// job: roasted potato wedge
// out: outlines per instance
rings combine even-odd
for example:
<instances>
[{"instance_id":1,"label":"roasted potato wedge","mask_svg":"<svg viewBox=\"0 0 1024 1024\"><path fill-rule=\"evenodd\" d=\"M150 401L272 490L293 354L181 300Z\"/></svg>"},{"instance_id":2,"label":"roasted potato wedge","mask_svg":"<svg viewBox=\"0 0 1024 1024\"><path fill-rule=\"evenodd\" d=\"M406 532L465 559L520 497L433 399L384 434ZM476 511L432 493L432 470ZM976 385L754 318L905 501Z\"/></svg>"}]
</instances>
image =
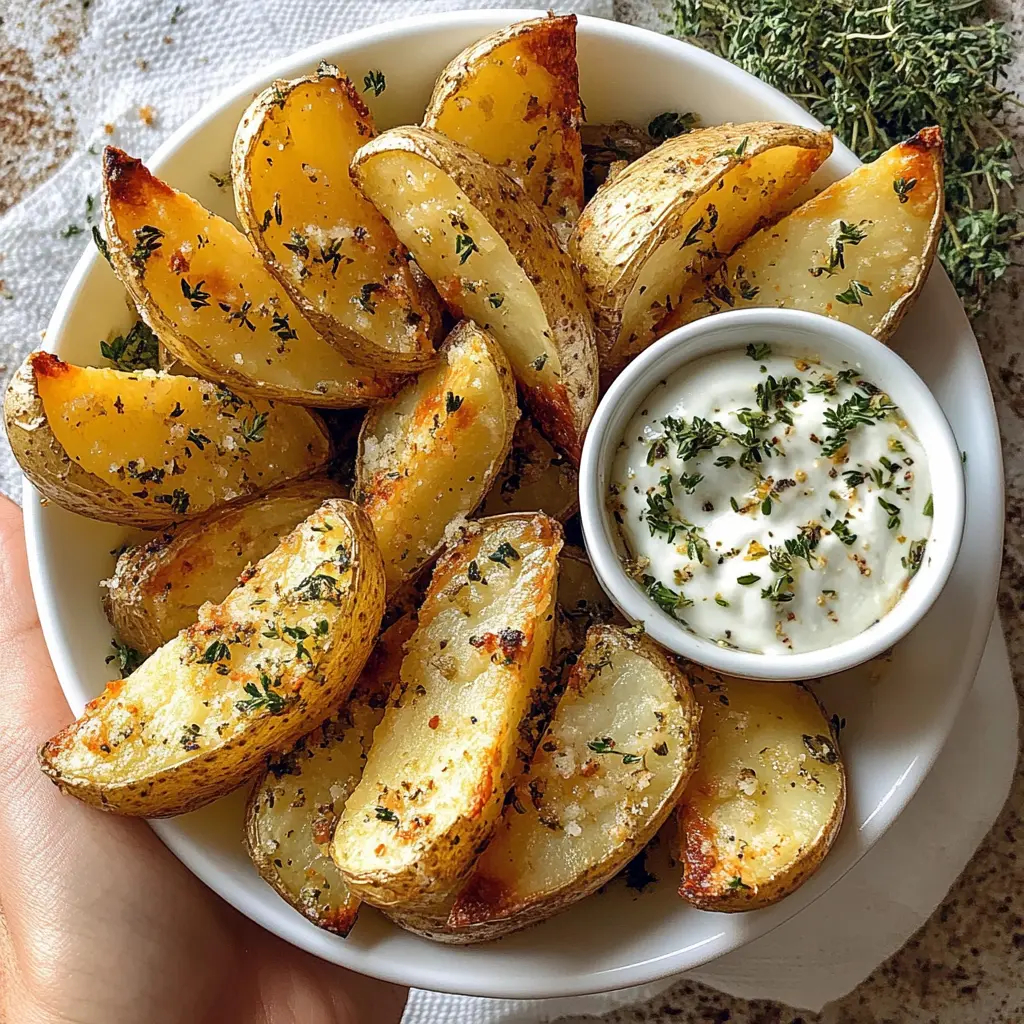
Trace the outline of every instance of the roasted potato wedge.
<instances>
[{"instance_id":1,"label":"roasted potato wedge","mask_svg":"<svg viewBox=\"0 0 1024 1024\"><path fill-rule=\"evenodd\" d=\"M213 510L196 519L172 526L141 544L129 547L119 555L112 578L102 581L104 609L118 639L147 656L197 620L200 606L208 601L219 603L229 595L243 571L276 548L280 540L329 498L346 496L344 487L325 477L288 485L244 503Z\"/></svg>"},{"instance_id":2,"label":"roasted potato wedge","mask_svg":"<svg viewBox=\"0 0 1024 1024\"><path fill-rule=\"evenodd\" d=\"M265 757L287 749L343 702L359 675L374 643L384 607L383 563L368 517L352 502L331 498L302 523L250 572L222 603L202 606L198 621L163 646L126 679L110 683L102 695L88 704L82 717L41 746L40 759L44 772L65 792L99 808L127 815L162 817L191 811L233 790L261 768Z\"/></svg>"},{"instance_id":3,"label":"roasted potato wedge","mask_svg":"<svg viewBox=\"0 0 1024 1024\"><path fill-rule=\"evenodd\" d=\"M742 243L711 277L690 283L673 310L657 329L658 335L722 309L764 305L806 310L839 319L886 341L917 297L931 267L942 228L944 205L942 136L939 128L927 128L829 187L773 225L765 227Z\"/></svg>"},{"instance_id":4,"label":"roasted potato wedge","mask_svg":"<svg viewBox=\"0 0 1024 1024\"><path fill-rule=\"evenodd\" d=\"M7 387L4 410L9 441L22 470L45 497L73 512L96 519L142 527L159 527L320 471L331 458L331 445L321 419L306 409L256 399L244 400L224 388L193 377L73 366L46 352L30 354Z\"/></svg>"},{"instance_id":5,"label":"roasted potato wedge","mask_svg":"<svg viewBox=\"0 0 1024 1024\"><path fill-rule=\"evenodd\" d=\"M502 516L466 525L463 537L439 559L402 667L401 681L376 732L362 779L348 800L330 850L349 888L403 924L446 905L469 873L481 844L487 841L500 815L506 793L521 765L520 726L527 718L551 651L561 530L557 522L542 514Z\"/></svg>"},{"instance_id":6,"label":"roasted potato wedge","mask_svg":"<svg viewBox=\"0 0 1024 1024\"><path fill-rule=\"evenodd\" d=\"M481 154L490 164L504 168L525 190L551 222L563 247L583 207L583 157L580 136L582 117L576 56L576 15L552 16L517 22L469 46L447 66L438 79L423 120L424 127L435 129Z\"/></svg>"},{"instance_id":7,"label":"roasted potato wedge","mask_svg":"<svg viewBox=\"0 0 1024 1024\"><path fill-rule=\"evenodd\" d=\"M487 516L513 512L542 511L564 523L578 509L578 472L570 459L557 451L543 436L530 417L524 415L516 425L511 448L481 507L481 514Z\"/></svg>"},{"instance_id":8,"label":"roasted potato wedge","mask_svg":"<svg viewBox=\"0 0 1024 1024\"><path fill-rule=\"evenodd\" d=\"M445 941L470 942L493 939L553 915L606 883L653 838L681 796L697 760L699 709L687 676L652 642L609 625L591 628L585 648L570 674L569 683L528 769L521 778L491 841L452 907L446 931L435 936Z\"/></svg>"},{"instance_id":9,"label":"roasted potato wedge","mask_svg":"<svg viewBox=\"0 0 1024 1024\"><path fill-rule=\"evenodd\" d=\"M434 130L406 127L385 132L357 151L352 172L364 192L384 215L438 289L454 315L472 318L501 344L523 390L524 401L544 434L577 461L597 397L597 356L594 331L577 272L562 250L548 221L516 182L471 150Z\"/></svg>"},{"instance_id":10,"label":"roasted potato wedge","mask_svg":"<svg viewBox=\"0 0 1024 1024\"><path fill-rule=\"evenodd\" d=\"M570 251L579 267L598 334L602 374L607 380L653 340L655 327L672 310L684 288L695 277L702 278L762 221L771 218L832 152L832 135L826 131L816 132L789 124L758 122L698 129L668 140L627 166L595 194L585 209L570 241Z\"/></svg>"},{"instance_id":11,"label":"roasted potato wedge","mask_svg":"<svg viewBox=\"0 0 1024 1024\"><path fill-rule=\"evenodd\" d=\"M322 61L315 74L290 81L278 81L258 95L242 117L233 142L232 181L239 220L268 267L312 326L350 360L379 369L416 372L436 358L434 343L440 331L440 304L433 289L409 262L405 250L386 221L357 189L348 171L354 152L377 132L370 112L350 79L336 67Z\"/></svg>"},{"instance_id":12,"label":"roasted potato wedge","mask_svg":"<svg viewBox=\"0 0 1024 1024\"><path fill-rule=\"evenodd\" d=\"M104 153L104 217L111 263L147 323L171 354L199 373L245 393L312 406L341 408L364 406L392 395L400 383L400 378L353 365L311 327L237 227L211 213L194 200L154 177L141 162L109 146Z\"/></svg>"},{"instance_id":13,"label":"roasted potato wedge","mask_svg":"<svg viewBox=\"0 0 1024 1024\"><path fill-rule=\"evenodd\" d=\"M389 402L369 411L360 433L356 470L356 493L374 525L384 559L388 590L391 594L433 558L443 546L447 524L475 511L507 457L518 416L515 385L510 365L501 348L475 324L463 320L444 343L438 365L424 372Z\"/></svg>"},{"instance_id":14,"label":"roasted potato wedge","mask_svg":"<svg viewBox=\"0 0 1024 1024\"><path fill-rule=\"evenodd\" d=\"M677 814L679 853L683 873L679 893L687 902L707 911L742 911L767 906L794 892L817 868L830 848L841 826L846 802L845 770L828 718L812 692L800 683L753 682L720 676L707 670L696 670L694 689L702 709L700 750L697 769L679 805Z\"/></svg>"},{"instance_id":15,"label":"roasted potato wedge","mask_svg":"<svg viewBox=\"0 0 1024 1024\"><path fill-rule=\"evenodd\" d=\"M392 686L398 681L404 644L416 627L415 617L407 616L396 622L381 636L348 701L341 710L300 741L288 754L272 762L250 795L246 813L246 839L249 855L260 874L289 904L317 926L345 936L354 924L360 900L346 885L329 854L330 839L346 800L360 779L376 726L382 718Z\"/></svg>"}]
</instances>

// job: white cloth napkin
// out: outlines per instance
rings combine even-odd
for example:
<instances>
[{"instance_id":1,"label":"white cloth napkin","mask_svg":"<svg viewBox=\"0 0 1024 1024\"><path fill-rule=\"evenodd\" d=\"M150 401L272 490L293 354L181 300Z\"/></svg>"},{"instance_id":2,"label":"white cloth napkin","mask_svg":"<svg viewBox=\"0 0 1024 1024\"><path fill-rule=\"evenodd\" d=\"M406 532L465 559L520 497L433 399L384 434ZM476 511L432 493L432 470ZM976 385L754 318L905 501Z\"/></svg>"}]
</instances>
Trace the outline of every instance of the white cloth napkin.
<instances>
[{"instance_id":1,"label":"white cloth napkin","mask_svg":"<svg viewBox=\"0 0 1024 1024\"><path fill-rule=\"evenodd\" d=\"M909 939L942 900L993 823L1006 798L1016 763L1018 707L999 620L993 625L978 677L945 747L926 781L890 830L850 873L810 906L767 935L692 972L654 984L574 999L500 1000L452 996L413 990L401 1024L534 1024L564 1018L566 1024L649 999L686 977L742 998L770 999L815 1012L850 991Z\"/></svg>"},{"instance_id":2,"label":"white cloth napkin","mask_svg":"<svg viewBox=\"0 0 1024 1024\"><path fill-rule=\"evenodd\" d=\"M3 30L11 52L20 50L35 69L31 84L41 106L59 112L58 123L72 126L71 154L44 184L0 216L0 358L10 370L37 345L63 282L89 239L88 196L97 194L99 150L108 141L145 156L210 97L262 64L331 35L415 13L506 6L489 0L148 0L91 0L90 4L43 5L35 17L52 20L52 27L4 13ZM689 976L737 995L773 999L814 1010L851 989L925 921L974 851L1005 799L1016 752L1016 710L1002 638L995 625L983 669L945 752L914 801L884 839L845 879L816 903L771 934ZM413 992L404 1024L488 1024L492 1021L543 1021L569 1014L598 1014L648 998L672 983L575 1000L495 1001ZM0 489L18 495L21 477L6 444L0 444ZM558 0L557 9L611 17L613 0ZM28 160L45 167L45 157L34 153ZM921 836L928 836L927 856L921 852Z\"/></svg>"}]
</instances>

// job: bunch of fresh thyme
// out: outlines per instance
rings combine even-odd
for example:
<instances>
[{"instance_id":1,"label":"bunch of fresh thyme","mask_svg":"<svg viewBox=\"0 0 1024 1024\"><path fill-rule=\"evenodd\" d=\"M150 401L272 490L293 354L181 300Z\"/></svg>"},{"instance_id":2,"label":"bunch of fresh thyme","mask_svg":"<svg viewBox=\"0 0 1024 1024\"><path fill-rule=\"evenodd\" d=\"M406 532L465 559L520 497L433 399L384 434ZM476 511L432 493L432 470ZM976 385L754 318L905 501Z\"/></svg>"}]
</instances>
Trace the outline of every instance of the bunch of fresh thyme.
<instances>
[{"instance_id":1,"label":"bunch of fresh thyme","mask_svg":"<svg viewBox=\"0 0 1024 1024\"><path fill-rule=\"evenodd\" d=\"M941 126L946 143L946 218L938 253L971 316L983 308L987 295L1011 263L1011 247L1020 237L1013 195L1016 153L1004 129L1008 105L1020 102L1000 84L1012 54L1012 40L1003 22L983 19L985 0L673 0L674 34L694 40L783 91L832 128L863 159L870 160L895 143L934 123Z\"/></svg>"}]
</instances>

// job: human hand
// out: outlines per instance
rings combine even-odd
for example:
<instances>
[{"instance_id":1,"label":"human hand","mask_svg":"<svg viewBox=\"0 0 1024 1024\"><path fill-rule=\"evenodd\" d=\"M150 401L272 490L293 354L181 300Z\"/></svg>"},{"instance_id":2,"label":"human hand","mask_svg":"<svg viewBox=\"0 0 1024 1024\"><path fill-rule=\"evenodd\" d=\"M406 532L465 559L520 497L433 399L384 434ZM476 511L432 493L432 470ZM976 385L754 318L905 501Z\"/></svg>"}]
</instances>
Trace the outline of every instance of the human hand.
<instances>
[{"instance_id":1,"label":"human hand","mask_svg":"<svg viewBox=\"0 0 1024 1024\"><path fill-rule=\"evenodd\" d=\"M398 1022L407 991L351 973L297 950L248 921L204 887L163 846L144 822L101 813L59 793L37 768L36 748L73 718L54 675L30 591L20 509L0 495L0 865L0 1020L17 1024L374 1024Z\"/></svg>"}]
</instances>

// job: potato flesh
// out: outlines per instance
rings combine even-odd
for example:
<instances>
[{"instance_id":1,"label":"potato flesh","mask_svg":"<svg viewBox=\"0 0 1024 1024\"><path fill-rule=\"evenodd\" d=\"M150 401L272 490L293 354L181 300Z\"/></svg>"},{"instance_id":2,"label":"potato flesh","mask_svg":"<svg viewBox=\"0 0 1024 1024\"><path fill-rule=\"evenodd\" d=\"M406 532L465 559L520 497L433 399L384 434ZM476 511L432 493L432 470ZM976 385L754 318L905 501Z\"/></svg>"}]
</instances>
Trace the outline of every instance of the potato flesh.
<instances>
[{"instance_id":1,"label":"potato flesh","mask_svg":"<svg viewBox=\"0 0 1024 1024\"><path fill-rule=\"evenodd\" d=\"M796 189L802 185L820 161L816 151L793 146L776 146L731 169L710 189L694 201L680 221L678 231L652 253L644 265L624 304L621 328L612 352L612 361L616 366L629 360L653 340L655 327L678 302L686 284L695 273L701 278L757 226L759 221L772 215Z\"/></svg>"},{"instance_id":2,"label":"potato flesh","mask_svg":"<svg viewBox=\"0 0 1024 1024\"><path fill-rule=\"evenodd\" d=\"M550 18L531 22L531 27L477 57L472 57L457 89L446 91L439 107L431 104L425 124L470 147L494 165L506 168L551 220L563 244L583 205L582 152L578 126L580 111L575 54L575 28L572 18Z\"/></svg>"},{"instance_id":3,"label":"potato flesh","mask_svg":"<svg viewBox=\"0 0 1024 1024\"><path fill-rule=\"evenodd\" d=\"M575 510L578 503L578 472L569 459L555 450L529 417L523 416L516 426L511 450L502 468L486 496L480 513L485 516L538 510L564 522Z\"/></svg>"},{"instance_id":4,"label":"potato flesh","mask_svg":"<svg viewBox=\"0 0 1024 1024\"><path fill-rule=\"evenodd\" d=\"M255 399L246 402L221 387L189 377L77 367L44 358L36 361L36 385L51 431L71 459L115 489L184 516L257 492L325 466L330 456L330 445L318 420L301 408Z\"/></svg>"},{"instance_id":5,"label":"potato flesh","mask_svg":"<svg viewBox=\"0 0 1024 1024\"><path fill-rule=\"evenodd\" d=\"M147 655L197 620L200 605L208 601L219 603L231 592L243 570L272 551L284 536L319 507L325 498L342 496L343 487L325 479L301 483L213 515L212 521L205 518L192 521L179 530L159 534L152 540L121 554L114 577L106 582L109 602L142 606L112 613L111 618L119 639ZM145 635L135 635L131 621L133 611L146 617Z\"/></svg>"},{"instance_id":6,"label":"potato flesh","mask_svg":"<svg viewBox=\"0 0 1024 1024\"><path fill-rule=\"evenodd\" d=\"M404 151L378 152L358 166L363 189L380 209L455 315L469 317L495 337L507 355L518 380L525 389L560 390L561 367L546 314L536 290L506 244L479 210L470 204L453 179L422 156ZM467 237L479 250L468 249Z\"/></svg>"},{"instance_id":7,"label":"potato flesh","mask_svg":"<svg viewBox=\"0 0 1024 1024\"><path fill-rule=\"evenodd\" d=\"M408 643L400 681L374 739L362 780L348 801L331 852L350 885L372 873L372 888L356 884L357 891L374 902L428 905L445 900L471 867L477 843L488 836L500 814L506 790L518 768L518 732L551 651L559 539L546 516L500 518L442 558L420 612L419 627ZM509 544L519 555L506 566L488 558ZM469 581L470 563L476 562L482 580ZM500 635L513 643L502 649Z\"/></svg>"},{"instance_id":8,"label":"potato flesh","mask_svg":"<svg viewBox=\"0 0 1024 1024\"><path fill-rule=\"evenodd\" d=\"M360 780L375 728L382 718L389 691L400 671L404 643L415 626L415 620L406 616L383 634L350 700L342 711L302 740L292 752L273 764L255 789L248 835L251 853L259 862L264 877L272 871L272 882L292 905L319 926L345 934L351 928L360 900L349 889L329 854L330 838L347 799Z\"/></svg>"},{"instance_id":9,"label":"potato flesh","mask_svg":"<svg viewBox=\"0 0 1024 1024\"><path fill-rule=\"evenodd\" d=\"M841 767L814 757L811 746L823 757L838 756L828 723L812 695L802 686L785 683L760 683L729 679L722 684L696 684L695 691L702 708L699 764L680 805L684 850L684 890L710 896L746 886L755 891L791 866L819 837L829 822L843 787Z\"/></svg>"},{"instance_id":10,"label":"potato flesh","mask_svg":"<svg viewBox=\"0 0 1024 1024\"><path fill-rule=\"evenodd\" d=\"M235 589L222 604L205 606L197 623L162 647L125 680L112 682L65 739L56 742L56 757L63 778L88 777L95 783L114 783L126 777L141 778L202 758L205 754L243 736L256 719L274 717L273 704L264 702L246 711L238 707L254 697L247 684L264 693L263 679L268 680L270 691L286 704L312 698L305 691L340 685L330 674L340 646L337 639L355 613L354 568L339 557L339 545L351 552L354 537L347 522L327 506L286 538L275 552L262 561L249 581ZM334 582L320 581L321 599L308 599L312 591L306 581L320 575ZM285 628L309 634L301 641L306 657L299 653L298 639L285 633Z\"/></svg>"},{"instance_id":11,"label":"potato flesh","mask_svg":"<svg viewBox=\"0 0 1024 1024\"><path fill-rule=\"evenodd\" d=\"M362 436L362 451L357 466L357 488L377 532L390 593L437 552L449 522L471 513L479 504L508 447L515 426L514 383L504 354L468 323L442 351L439 363L424 372L392 401L376 409L372 416L372 430Z\"/></svg>"},{"instance_id":12,"label":"potato flesh","mask_svg":"<svg viewBox=\"0 0 1024 1024\"><path fill-rule=\"evenodd\" d=\"M155 228L163 233L158 245L145 260L143 277L133 288L144 291L157 311L170 322L172 331L156 329L175 356L199 372L223 380L240 389L258 391L262 384L288 390L290 400L321 406L368 404L393 392L395 380L350 363L309 325L241 232L232 223L214 215L188 196L172 190L140 167L129 171L135 184L109 197L109 208L120 243L132 252L138 244L138 231ZM183 284L192 297L185 297Z\"/></svg>"},{"instance_id":13,"label":"potato flesh","mask_svg":"<svg viewBox=\"0 0 1024 1024\"><path fill-rule=\"evenodd\" d=\"M933 224L941 192L935 174L941 157L918 146L900 144L833 185L770 227L764 228L741 245L709 280L696 280L683 294L674 313L657 329L662 333L727 307L770 306L807 310L844 321L870 334L877 331L889 309L913 288L927 268ZM857 226L867 235L860 243L843 245L844 268L825 271L843 222ZM850 291L854 279L868 287L870 294L857 290L859 302L841 303L836 296ZM901 204L893 183L900 179L917 182Z\"/></svg>"},{"instance_id":14,"label":"potato flesh","mask_svg":"<svg viewBox=\"0 0 1024 1024\"><path fill-rule=\"evenodd\" d=\"M259 141L251 149L248 161L251 205L258 221L256 228L292 286L318 310L384 349L411 352L433 348L425 331L425 312L392 228L353 184L348 168L355 151L374 134L373 123L362 104L356 104L336 77L326 76L297 85L286 92L282 106L273 103L265 115Z\"/></svg>"},{"instance_id":15,"label":"potato flesh","mask_svg":"<svg viewBox=\"0 0 1024 1024\"><path fill-rule=\"evenodd\" d=\"M516 785L516 801L508 806L493 839L477 863L473 877L453 910L452 923L471 924L510 914L588 881L599 884L601 867L613 873L630 854L632 840L655 827L670 812L670 797L693 760L693 718L681 702L673 681L661 667L615 640L619 632L605 628L592 631L530 767Z\"/></svg>"}]
</instances>

